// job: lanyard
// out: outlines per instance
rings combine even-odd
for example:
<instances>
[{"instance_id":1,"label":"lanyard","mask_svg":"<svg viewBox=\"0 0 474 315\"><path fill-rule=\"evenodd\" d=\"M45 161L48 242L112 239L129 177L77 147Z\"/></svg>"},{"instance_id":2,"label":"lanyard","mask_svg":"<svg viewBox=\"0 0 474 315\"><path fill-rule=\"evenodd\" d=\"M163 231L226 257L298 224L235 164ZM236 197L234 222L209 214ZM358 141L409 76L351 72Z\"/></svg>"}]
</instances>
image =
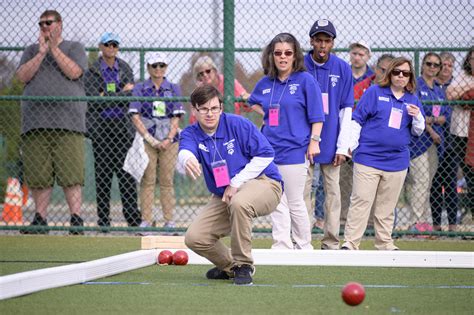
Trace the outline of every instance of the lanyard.
<instances>
[{"instance_id":1,"label":"lanyard","mask_svg":"<svg viewBox=\"0 0 474 315\"><path fill-rule=\"evenodd\" d=\"M273 98L275 87L275 83L277 79L276 77L273 81L272 93L271 95L269 107L270 106L273 104ZM280 106L281 102L280 104L283 95L288 84L289 78L291 77L288 77L285 84L284 88L280 96L278 103Z\"/></svg>"}]
</instances>

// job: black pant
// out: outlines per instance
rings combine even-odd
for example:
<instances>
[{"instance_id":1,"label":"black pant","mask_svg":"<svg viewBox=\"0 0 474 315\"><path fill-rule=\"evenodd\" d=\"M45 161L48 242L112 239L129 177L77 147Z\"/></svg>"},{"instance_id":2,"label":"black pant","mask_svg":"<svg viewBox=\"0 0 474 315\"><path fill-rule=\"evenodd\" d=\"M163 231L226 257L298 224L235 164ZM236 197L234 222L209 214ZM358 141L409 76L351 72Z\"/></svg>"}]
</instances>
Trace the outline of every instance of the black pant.
<instances>
[{"instance_id":1,"label":"black pant","mask_svg":"<svg viewBox=\"0 0 474 315\"><path fill-rule=\"evenodd\" d=\"M132 143L131 135L127 127L127 122L122 120L108 120L104 119L94 133L92 140L92 144L95 162L96 202L97 200L98 226L110 226L110 206L112 179L115 172L118 179L119 189L123 210L123 214L129 226L138 226L141 222L141 215L138 208L137 199L137 187L135 179L128 173L122 169L127 152Z\"/></svg>"},{"instance_id":2,"label":"black pant","mask_svg":"<svg viewBox=\"0 0 474 315\"><path fill-rule=\"evenodd\" d=\"M436 173L433 179L431 190L430 200L432 215L433 225L441 226L441 218L443 207L445 205L448 217L448 224L455 225L459 204L457 189L457 173L459 166L463 167L464 165L463 159L466 151L467 138L450 135L448 139L450 147L448 147L444 153L444 156L441 160ZM444 197L443 194L443 186L444 188Z\"/></svg>"}]
</instances>

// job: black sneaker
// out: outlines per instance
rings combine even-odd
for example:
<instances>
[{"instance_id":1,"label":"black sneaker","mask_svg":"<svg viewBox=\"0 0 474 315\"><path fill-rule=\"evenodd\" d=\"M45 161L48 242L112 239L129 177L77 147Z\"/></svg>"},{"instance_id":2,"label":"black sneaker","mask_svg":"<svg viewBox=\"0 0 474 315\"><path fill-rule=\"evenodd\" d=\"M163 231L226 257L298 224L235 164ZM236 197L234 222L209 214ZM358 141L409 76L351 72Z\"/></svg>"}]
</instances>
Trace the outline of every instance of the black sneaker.
<instances>
[{"instance_id":1,"label":"black sneaker","mask_svg":"<svg viewBox=\"0 0 474 315\"><path fill-rule=\"evenodd\" d=\"M83 227L84 225L83 220L80 216L76 214L72 214L70 221L70 226L73 227ZM74 229L73 231L72 228L69 232L70 235L84 235L84 233L82 230L78 230Z\"/></svg>"},{"instance_id":2,"label":"black sneaker","mask_svg":"<svg viewBox=\"0 0 474 315\"><path fill-rule=\"evenodd\" d=\"M252 280L252 276L254 273L254 267L251 267L253 266L246 264L244 264L240 266L235 266L231 269L234 271L235 278L234 279L234 284L237 285L251 285L253 284Z\"/></svg>"},{"instance_id":3,"label":"black sneaker","mask_svg":"<svg viewBox=\"0 0 474 315\"><path fill-rule=\"evenodd\" d=\"M216 280L227 280L231 278L231 276L226 272L217 268L218 267L215 267L207 271L206 276L207 279Z\"/></svg>"},{"instance_id":4,"label":"black sneaker","mask_svg":"<svg viewBox=\"0 0 474 315\"><path fill-rule=\"evenodd\" d=\"M24 234L47 234L49 233L49 229L47 229L48 224L46 219L45 219L40 215L36 212L33 220L30 224L31 229L20 229L19 233Z\"/></svg>"}]
</instances>

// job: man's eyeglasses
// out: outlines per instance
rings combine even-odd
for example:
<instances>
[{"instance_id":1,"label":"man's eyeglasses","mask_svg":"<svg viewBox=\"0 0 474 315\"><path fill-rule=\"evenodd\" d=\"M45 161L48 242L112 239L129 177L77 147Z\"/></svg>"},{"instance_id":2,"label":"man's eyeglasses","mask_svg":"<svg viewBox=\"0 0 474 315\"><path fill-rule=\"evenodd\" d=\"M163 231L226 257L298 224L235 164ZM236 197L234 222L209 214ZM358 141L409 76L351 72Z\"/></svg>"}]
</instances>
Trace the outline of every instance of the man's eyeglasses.
<instances>
[{"instance_id":1,"label":"man's eyeglasses","mask_svg":"<svg viewBox=\"0 0 474 315\"><path fill-rule=\"evenodd\" d=\"M195 109L200 113L200 114L205 115L209 113L210 111L212 114L216 114L220 112L221 108L221 106L216 106L211 108L201 107Z\"/></svg>"},{"instance_id":2,"label":"man's eyeglasses","mask_svg":"<svg viewBox=\"0 0 474 315\"><path fill-rule=\"evenodd\" d=\"M106 47L110 47L110 46L114 48L118 48L120 46L115 42L110 42L102 44Z\"/></svg>"},{"instance_id":3,"label":"man's eyeglasses","mask_svg":"<svg viewBox=\"0 0 474 315\"><path fill-rule=\"evenodd\" d=\"M160 62L156 63L149 65L154 69L159 68L157 67L162 68L168 67L167 66L167 64Z\"/></svg>"},{"instance_id":4,"label":"man's eyeglasses","mask_svg":"<svg viewBox=\"0 0 474 315\"><path fill-rule=\"evenodd\" d=\"M201 77L205 75L203 74L210 74L212 70L213 69L207 69L205 70L204 70L200 72L198 72L198 77Z\"/></svg>"},{"instance_id":5,"label":"man's eyeglasses","mask_svg":"<svg viewBox=\"0 0 474 315\"><path fill-rule=\"evenodd\" d=\"M441 64L437 63L429 62L425 62L425 65L428 67L432 67L437 68L441 67Z\"/></svg>"},{"instance_id":6,"label":"man's eyeglasses","mask_svg":"<svg viewBox=\"0 0 474 315\"><path fill-rule=\"evenodd\" d=\"M51 26L52 24L53 23L58 21L55 20L47 20L43 21L41 21L37 24L41 27L46 26Z\"/></svg>"},{"instance_id":7,"label":"man's eyeglasses","mask_svg":"<svg viewBox=\"0 0 474 315\"><path fill-rule=\"evenodd\" d=\"M405 77L410 77L411 73L411 71L407 71L403 70L393 69L391 72L392 75L395 76L399 76L401 74Z\"/></svg>"},{"instance_id":8,"label":"man's eyeglasses","mask_svg":"<svg viewBox=\"0 0 474 315\"><path fill-rule=\"evenodd\" d=\"M279 51L275 51L273 52L274 56L280 57L281 56L284 54L285 56L290 57L293 55L293 51L289 51L289 50L287 51L283 51L285 52Z\"/></svg>"}]
</instances>

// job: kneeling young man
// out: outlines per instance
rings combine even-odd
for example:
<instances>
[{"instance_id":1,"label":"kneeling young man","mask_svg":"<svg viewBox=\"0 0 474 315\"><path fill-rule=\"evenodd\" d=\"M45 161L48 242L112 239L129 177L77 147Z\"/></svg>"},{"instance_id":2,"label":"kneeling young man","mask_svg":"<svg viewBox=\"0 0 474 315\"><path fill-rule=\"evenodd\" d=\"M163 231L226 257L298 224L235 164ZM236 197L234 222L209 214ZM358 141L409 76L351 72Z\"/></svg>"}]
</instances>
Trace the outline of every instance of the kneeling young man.
<instances>
[{"instance_id":1,"label":"kneeling young man","mask_svg":"<svg viewBox=\"0 0 474 315\"><path fill-rule=\"evenodd\" d=\"M206 275L207 279L228 279L233 278L236 285L251 285L254 269L251 251L252 219L270 214L279 203L282 193L282 180L277 168L273 162L274 150L266 139L249 120L236 115L223 113L222 97L217 89L209 85L204 85L195 89L191 95L192 110L198 122L188 127L181 132L178 160L178 168L192 178L195 179L203 173L206 184L212 195L209 201L189 227L185 237L185 244L195 252L211 261L216 266L208 271ZM231 251L219 240L229 234L231 238Z\"/></svg>"}]
</instances>

